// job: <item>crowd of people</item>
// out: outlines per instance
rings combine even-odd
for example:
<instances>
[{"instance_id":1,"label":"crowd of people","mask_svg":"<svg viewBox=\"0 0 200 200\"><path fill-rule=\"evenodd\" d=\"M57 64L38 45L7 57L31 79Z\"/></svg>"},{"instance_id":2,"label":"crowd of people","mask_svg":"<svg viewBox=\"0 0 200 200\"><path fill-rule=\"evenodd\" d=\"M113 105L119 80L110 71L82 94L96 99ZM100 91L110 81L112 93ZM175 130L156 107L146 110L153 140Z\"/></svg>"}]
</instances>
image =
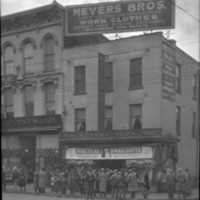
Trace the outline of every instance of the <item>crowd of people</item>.
<instances>
[{"instance_id":1,"label":"crowd of people","mask_svg":"<svg viewBox=\"0 0 200 200\"><path fill-rule=\"evenodd\" d=\"M104 169L104 168L96 170L91 168L92 167L86 168L82 167L79 171L75 167L61 171L58 169L42 169L36 168L33 175L34 185L34 189L36 193L45 193L45 188L50 187L53 196L67 196L65 195L75 196L78 192L83 198L90 199L94 199L95 197L106 198L109 193L113 199L125 199L128 195L132 199L136 199L136 193L141 192L143 195L144 199L147 199L150 188L150 182L151 182L148 169L144 175L144 179L142 184L138 182L138 176L137 172L133 167L125 169L117 170ZM156 176L157 188L157 193L167 192L170 200L174 199L174 195L175 191L178 195L178 198L181 199L191 195L191 190L192 178L188 169L184 171L180 167L176 172L171 169L166 173L165 171L159 170ZM23 169L18 170L14 168L13 175L13 191L16 191L19 186L21 193L22 191L26 192L26 181L25 174ZM3 180L2 185L5 190L5 185ZM2 178L6 178L5 177L4 171Z\"/></svg>"}]
</instances>

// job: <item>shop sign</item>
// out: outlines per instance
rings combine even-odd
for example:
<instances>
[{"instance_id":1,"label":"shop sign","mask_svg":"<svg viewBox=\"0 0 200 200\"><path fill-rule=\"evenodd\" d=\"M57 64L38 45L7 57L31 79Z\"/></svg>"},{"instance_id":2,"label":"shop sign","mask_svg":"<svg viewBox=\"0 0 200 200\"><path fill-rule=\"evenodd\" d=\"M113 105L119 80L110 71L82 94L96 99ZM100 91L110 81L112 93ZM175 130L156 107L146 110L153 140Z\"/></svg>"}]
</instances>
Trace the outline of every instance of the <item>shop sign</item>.
<instances>
[{"instance_id":1,"label":"shop sign","mask_svg":"<svg viewBox=\"0 0 200 200\"><path fill-rule=\"evenodd\" d=\"M83 147L71 148L67 148L66 151L65 158L67 159L80 160L95 160L122 159L149 159L153 158L153 151L151 146L130 146L126 147Z\"/></svg>"},{"instance_id":2,"label":"shop sign","mask_svg":"<svg viewBox=\"0 0 200 200\"><path fill-rule=\"evenodd\" d=\"M175 102L175 98L176 90L175 92L176 82L176 51L174 47L170 44L164 41L163 40L162 51L162 98L169 101L174 102Z\"/></svg>"},{"instance_id":3,"label":"shop sign","mask_svg":"<svg viewBox=\"0 0 200 200\"><path fill-rule=\"evenodd\" d=\"M60 140L70 140L91 139L95 139L100 138L104 139L111 138L129 138L141 136L156 136L161 135L161 129L144 129L140 130L116 130L105 132L107 131L97 131L79 132L64 132L60 134Z\"/></svg>"},{"instance_id":4,"label":"shop sign","mask_svg":"<svg viewBox=\"0 0 200 200\"><path fill-rule=\"evenodd\" d=\"M6 118L1 119L2 127L4 129L22 128L26 128L49 127L54 127L56 126L61 127L61 115L49 115L51 116L44 115L46 116L42 116L24 117Z\"/></svg>"},{"instance_id":5,"label":"shop sign","mask_svg":"<svg viewBox=\"0 0 200 200\"><path fill-rule=\"evenodd\" d=\"M133 1L124 1L110 2L94 4L86 4L71 6L66 6L65 19L66 17L66 31L66 36L74 35L93 34L124 32L132 31L136 31L168 29L174 28L175 20L175 0L135 0Z\"/></svg>"}]
</instances>

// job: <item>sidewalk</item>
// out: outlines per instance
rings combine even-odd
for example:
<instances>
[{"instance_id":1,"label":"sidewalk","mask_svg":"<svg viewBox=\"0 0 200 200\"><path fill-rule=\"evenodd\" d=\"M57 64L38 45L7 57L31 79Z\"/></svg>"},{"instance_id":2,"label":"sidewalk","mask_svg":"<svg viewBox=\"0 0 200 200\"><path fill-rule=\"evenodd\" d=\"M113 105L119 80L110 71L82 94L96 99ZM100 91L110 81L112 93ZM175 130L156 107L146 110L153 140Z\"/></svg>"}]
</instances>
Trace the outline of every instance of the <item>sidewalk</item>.
<instances>
[{"instance_id":1,"label":"sidewalk","mask_svg":"<svg viewBox=\"0 0 200 200\"><path fill-rule=\"evenodd\" d=\"M27 184L26 187L26 194L32 194L39 195L43 196L43 195L47 196L51 196L53 195L50 188L46 188L45 190L45 194L41 194L35 193L33 186L33 184ZM167 193L159 193L149 191L148 199L155 200L168 200L168 196ZM199 189L197 188L193 188L192 190L192 194L194 194L190 197L185 198L187 199L192 200L199 200ZM13 186L10 184L6 186L6 190L2 192L13 193ZM139 200L144 199L142 194L138 192L137 194L136 192L136 199L134 200ZM81 198L80 194L78 193L76 193L74 197L75 198ZM99 194L98 193L96 198L95 196L95 199L100 199L99 196ZM111 199L111 195L107 195L107 199ZM65 196L72 198L69 193ZM20 189L18 188L16 193L20 193ZM175 194L174 197L176 199L178 198L177 194ZM128 193L127 195L127 199L131 198L130 197ZM83 199L85 199L84 197Z\"/></svg>"}]
</instances>

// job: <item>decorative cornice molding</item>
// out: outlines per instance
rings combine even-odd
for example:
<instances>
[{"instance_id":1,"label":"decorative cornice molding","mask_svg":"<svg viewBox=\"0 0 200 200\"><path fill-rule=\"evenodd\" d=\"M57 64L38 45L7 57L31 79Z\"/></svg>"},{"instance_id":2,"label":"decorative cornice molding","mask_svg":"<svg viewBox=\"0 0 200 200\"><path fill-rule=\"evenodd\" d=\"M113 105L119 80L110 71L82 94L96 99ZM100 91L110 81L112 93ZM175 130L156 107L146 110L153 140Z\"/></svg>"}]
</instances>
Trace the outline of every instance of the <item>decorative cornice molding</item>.
<instances>
[{"instance_id":1,"label":"decorative cornice molding","mask_svg":"<svg viewBox=\"0 0 200 200\"><path fill-rule=\"evenodd\" d=\"M25 80L21 82L18 82L18 88L23 92L25 86L31 85L33 88L35 90L37 86L37 81L35 80Z\"/></svg>"},{"instance_id":2,"label":"decorative cornice molding","mask_svg":"<svg viewBox=\"0 0 200 200\"><path fill-rule=\"evenodd\" d=\"M2 92L7 89L10 88L12 89L15 94L16 90L16 84L5 84L7 85L2 85L1 88L1 92Z\"/></svg>"},{"instance_id":3,"label":"decorative cornice molding","mask_svg":"<svg viewBox=\"0 0 200 200\"><path fill-rule=\"evenodd\" d=\"M48 33L42 38L41 42L40 47L43 48L45 40L50 37L53 38L56 46L58 45L58 39L56 35L52 33Z\"/></svg>"},{"instance_id":4,"label":"decorative cornice molding","mask_svg":"<svg viewBox=\"0 0 200 200\"><path fill-rule=\"evenodd\" d=\"M46 83L54 83L55 87L58 88L59 78L57 77L52 78L48 77L50 78L45 78L41 80L40 81L41 85L41 89L44 90L44 87Z\"/></svg>"},{"instance_id":5,"label":"decorative cornice molding","mask_svg":"<svg viewBox=\"0 0 200 200\"><path fill-rule=\"evenodd\" d=\"M25 43L29 42L33 45L33 49L36 49L36 43L34 39L30 37L31 38L25 38L21 43L20 47L20 51L21 53L24 47Z\"/></svg>"}]
</instances>

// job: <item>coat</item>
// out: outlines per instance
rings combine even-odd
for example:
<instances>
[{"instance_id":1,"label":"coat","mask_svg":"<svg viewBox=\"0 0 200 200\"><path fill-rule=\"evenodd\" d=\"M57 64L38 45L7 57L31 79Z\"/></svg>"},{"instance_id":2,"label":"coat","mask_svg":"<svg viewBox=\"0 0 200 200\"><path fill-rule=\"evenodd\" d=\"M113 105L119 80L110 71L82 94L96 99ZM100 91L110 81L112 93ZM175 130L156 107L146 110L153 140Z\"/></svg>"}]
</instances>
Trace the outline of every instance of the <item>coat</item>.
<instances>
[{"instance_id":1,"label":"coat","mask_svg":"<svg viewBox=\"0 0 200 200\"><path fill-rule=\"evenodd\" d=\"M177 180L176 185L176 191L179 192L185 192L186 188L186 178L184 174L182 173L178 173L176 176L176 182Z\"/></svg>"},{"instance_id":2,"label":"coat","mask_svg":"<svg viewBox=\"0 0 200 200\"><path fill-rule=\"evenodd\" d=\"M34 189L38 189L39 187L39 175L38 171L35 171L34 174Z\"/></svg>"},{"instance_id":3,"label":"coat","mask_svg":"<svg viewBox=\"0 0 200 200\"><path fill-rule=\"evenodd\" d=\"M105 172L101 172L99 175L98 179L99 181L99 192L106 192L107 190L107 184L108 178Z\"/></svg>"},{"instance_id":4,"label":"coat","mask_svg":"<svg viewBox=\"0 0 200 200\"><path fill-rule=\"evenodd\" d=\"M38 175L39 181L39 188L45 188L46 182L46 172L42 170L39 172L39 177Z\"/></svg>"},{"instance_id":5,"label":"coat","mask_svg":"<svg viewBox=\"0 0 200 200\"><path fill-rule=\"evenodd\" d=\"M133 172L129 174L127 178L128 186L127 190L129 191L127 192L133 192L138 191L138 189L137 178L136 173Z\"/></svg>"}]
</instances>

